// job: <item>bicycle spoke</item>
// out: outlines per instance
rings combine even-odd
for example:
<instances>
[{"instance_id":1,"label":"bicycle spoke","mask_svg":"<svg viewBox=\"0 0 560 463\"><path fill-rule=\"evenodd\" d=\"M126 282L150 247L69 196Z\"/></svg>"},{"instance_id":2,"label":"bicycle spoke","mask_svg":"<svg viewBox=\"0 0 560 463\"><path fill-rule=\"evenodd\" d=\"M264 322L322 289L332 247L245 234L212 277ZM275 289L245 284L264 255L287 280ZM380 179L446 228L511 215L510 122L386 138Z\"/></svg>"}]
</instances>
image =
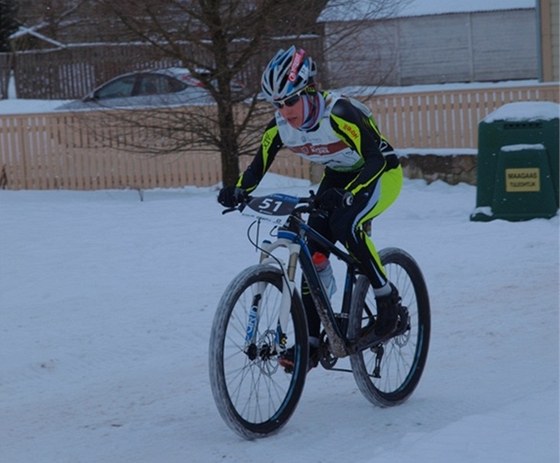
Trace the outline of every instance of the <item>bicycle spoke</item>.
<instances>
[{"instance_id":1,"label":"bicycle spoke","mask_svg":"<svg viewBox=\"0 0 560 463\"><path fill-rule=\"evenodd\" d=\"M399 315L401 319L397 334L383 344L382 354L380 349L370 348L351 356L352 371L361 392L374 404L385 406L399 404L410 396L420 380L428 352L430 324L429 302L425 285L419 268L412 258L403 251L393 248L388 250L383 250L380 254L384 263L388 279L398 288L402 307ZM358 333L369 320L370 307L376 307L374 294L367 280L362 279L355 291L358 295L352 309L352 325L353 334Z\"/></svg>"},{"instance_id":2,"label":"bicycle spoke","mask_svg":"<svg viewBox=\"0 0 560 463\"><path fill-rule=\"evenodd\" d=\"M280 428L294 411L302 391L305 378L304 364L300 361L294 374L287 374L279 366L276 342L279 313L282 301L282 276L274 268L263 266L254 266L243 273L231 284L222 300L214 321L210 347L210 367L212 391L220 413L228 425L242 436L251 438L266 435ZM290 343L299 343L307 347L307 336L305 318L301 305L292 306L285 335Z\"/></svg>"}]
</instances>

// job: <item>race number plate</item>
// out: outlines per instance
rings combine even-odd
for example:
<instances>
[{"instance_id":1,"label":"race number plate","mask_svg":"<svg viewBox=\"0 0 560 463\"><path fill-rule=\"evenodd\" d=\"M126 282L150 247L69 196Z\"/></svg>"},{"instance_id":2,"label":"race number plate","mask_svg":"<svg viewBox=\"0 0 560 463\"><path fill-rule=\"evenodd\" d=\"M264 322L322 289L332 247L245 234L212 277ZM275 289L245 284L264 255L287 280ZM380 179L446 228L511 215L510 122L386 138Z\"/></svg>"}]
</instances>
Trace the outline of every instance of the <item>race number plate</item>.
<instances>
[{"instance_id":1,"label":"race number plate","mask_svg":"<svg viewBox=\"0 0 560 463\"><path fill-rule=\"evenodd\" d=\"M254 197L246 206L241 213L246 216L268 221L279 224L282 224L294 209L298 202L298 198L289 195L281 194L273 194L268 196L258 197Z\"/></svg>"}]
</instances>

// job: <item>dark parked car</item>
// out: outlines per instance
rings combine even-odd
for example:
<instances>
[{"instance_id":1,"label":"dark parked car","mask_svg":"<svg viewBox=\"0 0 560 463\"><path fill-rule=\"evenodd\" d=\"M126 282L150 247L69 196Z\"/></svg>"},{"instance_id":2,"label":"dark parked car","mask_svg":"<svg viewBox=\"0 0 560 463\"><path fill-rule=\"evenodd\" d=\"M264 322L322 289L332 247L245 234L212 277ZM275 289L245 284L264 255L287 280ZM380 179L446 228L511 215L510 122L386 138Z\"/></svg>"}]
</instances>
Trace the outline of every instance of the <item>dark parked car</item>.
<instances>
[{"instance_id":1,"label":"dark parked car","mask_svg":"<svg viewBox=\"0 0 560 463\"><path fill-rule=\"evenodd\" d=\"M185 105L203 105L212 104L214 101L202 82L193 76L189 70L184 68L165 68L167 69L149 70L127 73L116 77L98 87L80 100L71 101L58 107L57 110L70 110L91 109L170 106ZM244 86L234 81L232 85L232 92L240 94L244 91Z\"/></svg>"}]
</instances>

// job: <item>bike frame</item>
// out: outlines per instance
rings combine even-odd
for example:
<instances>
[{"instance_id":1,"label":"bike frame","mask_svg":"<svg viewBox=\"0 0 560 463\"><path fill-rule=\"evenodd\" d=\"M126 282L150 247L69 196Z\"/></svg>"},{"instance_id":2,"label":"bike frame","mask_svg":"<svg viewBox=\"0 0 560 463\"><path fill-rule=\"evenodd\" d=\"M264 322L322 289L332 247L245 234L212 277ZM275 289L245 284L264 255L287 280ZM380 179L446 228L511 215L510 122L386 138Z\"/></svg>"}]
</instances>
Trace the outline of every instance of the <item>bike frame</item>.
<instances>
[{"instance_id":1,"label":"bike frame","mask_svg":"<svg viewBox=\"0 0 560 463\"><path fill-rule=\"evenodd\" d=\"M361 265L348 251L340 249L305 222L303 214L323 214L317 206L314 194L309 197L300 197L276 193L258 197L244 196L239 205L226 209L223 213L238 211L248 217L256 218L247 231L248 239L260 253L260 262L245 269L232 280L221 297L213 322L209 346L209 368L212 393L221 416L236 433L247 439L263 437L277 431L288 421L298 404L309 369L314 367L317 359L324 369L351 372L361 393L373 404L384 407L402 404L412 393L418 384L426 363L430 333L430 309L427 288L419 266L409 254L398 248L384 248L379 253L379 259L387 268L387 273L407 302L403 306L399 295L396 329L383 337L376 336L375 328L377 321L370 283L361 270ZM344 262L347 267L340 311L335 311L313 262L310 247L311 242ZM323 327L317 357L308 358L308 328L303 304L296 287L296 276L308 286ZM275 239L259 241L260 221L276 223ZM335 368L338 358L349 356L350 369ZM253 239L251 230L257 224L257 240ZM299 277L298 264L303 272Z\"/></svg>"},{"instance_id":2,"label":"bike frame","mask_svg":"<svg viewBox=\"0 0 560 463\"><path fill-rule=\"evenodd\" d=\"M347 356L355 351L355 345L346 337L347 323L357 271L357 261L349 254L340 249L301 219L297 214L291 214L285 225L279 228L276 241L263 243L260 264L279 264L284 275L284 281L281 305L279 317L279 327L285 332L296 284L295 279L298 260L308 285L318 314L328 337L331 353L338 358ZM310 239L319 244L338 258L346 263L347 267L342 306L340 314L335 314L331 302L324 289L312 259L306 238ZM271 253L278 248L287 248L289 257L287 266L281 264ZM277 341L282 348L281 335ZM343 318L340 322L336 318Z\"/></svg>"}]
</instances>

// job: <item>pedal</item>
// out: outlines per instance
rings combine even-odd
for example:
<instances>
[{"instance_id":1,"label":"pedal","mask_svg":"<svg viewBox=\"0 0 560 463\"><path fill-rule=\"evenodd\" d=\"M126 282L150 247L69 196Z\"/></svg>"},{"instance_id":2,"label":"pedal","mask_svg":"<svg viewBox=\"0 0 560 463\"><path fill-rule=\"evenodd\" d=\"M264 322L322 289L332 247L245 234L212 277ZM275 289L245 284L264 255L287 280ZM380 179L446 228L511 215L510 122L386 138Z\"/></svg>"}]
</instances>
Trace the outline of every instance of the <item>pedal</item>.
<instances>
[{"instance_id":1,"label":"pedal","mask_svg":"<svg viewBox=\"0 0 560 463\"><path fill-rule=\"evenodd\" d=\"M338 358L332 355L328 347L328 338L324 330L321 334L319 349L319 362L323 368L328 370L332 369L337 364Z\"/></svg>"},{"instance_id":2,"label":"pedal","mask_svg":"<svg viewBox=\"0 0 560 463\"><path fill-rule=\"evenodd\" d=\"M284 369L285 373L289 374L293 373L293 368L294 366L292 362L286 361L286 359L279 358L278 360L278 364Z\"/></svg>"}]
</instances>

